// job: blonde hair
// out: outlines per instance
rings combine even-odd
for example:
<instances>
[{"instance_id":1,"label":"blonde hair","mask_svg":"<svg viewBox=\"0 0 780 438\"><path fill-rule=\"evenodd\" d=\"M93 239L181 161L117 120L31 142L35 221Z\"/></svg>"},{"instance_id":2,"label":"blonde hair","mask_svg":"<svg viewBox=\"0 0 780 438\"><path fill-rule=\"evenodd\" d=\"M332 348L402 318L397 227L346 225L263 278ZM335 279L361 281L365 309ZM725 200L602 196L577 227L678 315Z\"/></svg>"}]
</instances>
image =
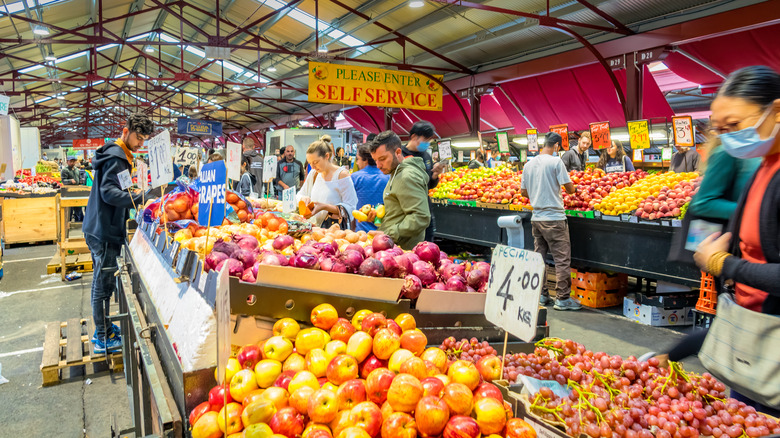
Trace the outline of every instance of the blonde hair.
<instances>
[{"instance_id":1,"label":"blonde hair","mask_svg":"<svg viewBox=\"0 0 780 438\"><path fill-rule=\"evenodd\" d=\"M333 147L329 140L331 138L327 135L320 139L310 144L307 150L306 154L316 154L321 157L326 157L329 153L332 160L334 156ZM327 137L328 140L325 140L324 137Z\"/></svg>"},{"instance_id":2,"label":"blonde hair","mask_svg":"<svg viewBox=\"0 0 780 438\"><path fill-rule=\"evenodd\" d=\"M584 131L580 136L580 138L588 138L592 143L592 139L590 131Z\"/></svg>"}]
</instances>

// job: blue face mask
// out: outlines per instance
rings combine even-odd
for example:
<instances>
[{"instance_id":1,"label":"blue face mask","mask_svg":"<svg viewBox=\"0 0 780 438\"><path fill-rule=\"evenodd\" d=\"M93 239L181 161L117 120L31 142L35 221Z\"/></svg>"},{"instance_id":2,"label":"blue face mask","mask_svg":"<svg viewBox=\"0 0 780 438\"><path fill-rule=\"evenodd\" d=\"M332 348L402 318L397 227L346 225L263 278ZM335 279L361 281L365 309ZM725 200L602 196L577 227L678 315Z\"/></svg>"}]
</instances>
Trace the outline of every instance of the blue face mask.
<instances>
[{"instance_id":1,"label":"blue face mask","mask_svg":"<svg viewBox=\"0 0 780 438\"><path fill-rule=\"evenodd\" d=\"M418 152L424 153L424 152L428 150L430 146L430 142L426 141L425 142L421 142L419 143L417 148Z\"/></svg>"},{"instance_id":2,"label":"blue face mask","mask_svg":"<svg viewBox=\"0 0 780 438\"><path fill-rule=\"evenodd\" d=\"M764 122L770 113L772 108L770 106L765 112L759 121L753 126L737 131L720 134L719 137L724 150L730 155L736 158L744 159L762 157L766 155L771 149L775 141L775 137L780 129L780 124L776 124L775 128L769 138L762 140L756 128Z\"/></svg>"}]
</instances>

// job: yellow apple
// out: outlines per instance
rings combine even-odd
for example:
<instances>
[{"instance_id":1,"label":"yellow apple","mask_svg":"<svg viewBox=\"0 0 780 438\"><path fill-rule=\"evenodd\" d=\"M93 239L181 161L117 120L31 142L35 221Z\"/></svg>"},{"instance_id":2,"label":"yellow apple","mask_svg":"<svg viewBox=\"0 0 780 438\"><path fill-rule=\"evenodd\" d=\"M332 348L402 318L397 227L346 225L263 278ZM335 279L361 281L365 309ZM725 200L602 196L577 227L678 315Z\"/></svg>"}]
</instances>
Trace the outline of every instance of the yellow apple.
<instances>
[{"instance_id":1,"label":"yellow apple","mask_svg":"<svg viewBox=\"0 0 780 438\"><path fill-rule=\"evenodd\" d=\"M305 361L307 370L313 373L317 378L325 376L326 371L329 361L324 350L320 348L315 348L306 353Z\"/></svg>"},{"instance_id":2,"label":"yellow apple","mask_svg":"<svg viewBox=\"0 0 780 438\"><path fill-rule=\"evenodd\" d=\"M299 388L303 386L308 386L315 390L315 391L321 388L318 379L312 372L303 370L299 372L293 377L288 386L288 392L293 393Z\"/></svg>"}]
</instances>

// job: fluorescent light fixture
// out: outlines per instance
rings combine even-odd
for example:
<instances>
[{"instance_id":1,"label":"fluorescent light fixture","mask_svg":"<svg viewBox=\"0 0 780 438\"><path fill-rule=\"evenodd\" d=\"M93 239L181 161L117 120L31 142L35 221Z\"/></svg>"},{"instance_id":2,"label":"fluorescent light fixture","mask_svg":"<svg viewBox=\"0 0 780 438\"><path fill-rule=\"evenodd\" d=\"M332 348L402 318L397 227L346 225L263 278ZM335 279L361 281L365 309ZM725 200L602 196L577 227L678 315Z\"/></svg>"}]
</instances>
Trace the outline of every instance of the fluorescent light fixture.
<instances>
[{"instance_id":1,"label":"fluorescent light fixture","mask_svg":"<svg viewBox=\"0 0 780 438\"><path fill-rule=\"evenodd\" d=\"M197 109L193 109L194 114L195 113L199 113L200 111L200 110L196 108Z\"/></svg>"},{"instance_id":2,"label":"fluorescent light fixture","mask_svg":"<svg viewBox=\"0 0 780 438\"><path fill-rule=\"evenodd\" d=\"M60 107L61 111L68 111L68 108L66 107L61 107L61 109Z\"/></svg>"},{"instance_id":3,"label":"fluorescent light fixture","mask_svg":"<svg viewBox=\"0 0 780 438\"><path fill-rule=\"evenodd\" d=\"M424 1L422 0L410 0L408 6L414 8L418 8L424 6Z\"/></svg>"},{"instance_id":4,"label":"fluorescent light fixture","mask_svg":"<svg viewBox=\"0 0 780 438\"><path fill-rule=\"evenodd\" d=\"M55 97L59 100L63 100L65 99L63 95L58 95Z\"/></svg>"},{"instance_id":5,"label":"fluorescent light fixture","mask_svg":"<svg viewBox=\"0 0 780 438\"><path fill-rule=\"evenodd\" d=\"M325 45L321 45L318 50L319 53L327 53L328 51L327 47Z\"/></svg>"},{"instance_id":6,"label":"fluorescent light fixture","mask_svg":"<svg viewBox=\"0 0 780 438\"><path fill-rule=\"evenodd\" d=\"M52 52L49 52L49 54L45 56L45 60L50 61L55 61L57 60L56 56L54 56Z\"/></svg>"},{"instance_id":7,"label":"fluorescent light fixture","mask_svg":"<svg viewBox=\"0 0 780 438\"><path fill-rule=\"evenodd\" d=\"M232 88L232 90L237 91L241 90L240 89L240 86L236 85L235 84Z\"/></svg>"},{"instance_id":8,"label":"fluorescent light fixture","mask_svg":"<svg viewBox=\"0 0 780 438\"><path fill-rule=\"evenodd\" d=\"M272 66L267 69L268 72L275 72L278 70L273 66Z\"/></svg>"},{"instance_id":9,"label":"fluorescent light fixture","mask_svg":"<svg viewBox=\"0 0 780 438\"><path fill-rule=\"evenodd\" d=\"M45 67L42 65L35 65L19 70L19 73L25 74L36 70Z\"/></svg>"},{"instance_id":10,"label":"fluorescent light fixture","mask_svg":"<svg viewBox=\"0 0 780 438\"><path fill-rule=\"evenodd\" d=\"M48 28L41 26L37 26L33 29L33 33L36 35L42 36L46 36L50 35Z\"/></svg>"},{"instance_id":11,"label":"fluorescent light fixture","mask_svg":"<svg viewBox=\"0 0 780 438\"><path fill-rule=\"evenodd\" d=\"M128 83L126 84L131 85L135 85L135 81L134 80L130 80L126 82Z\"/></svg>"},{"instance_id":12,"label":"fluorescent light fixture","mask_svg":"<svg viewBox=\"0 0 780 438\"><path fill-rule=\"evenodd\" d=\"M154 48L150 46L148 46L145 48L145 52L149 53L153 53L154 52Z\"/></svg>"},{"instance_id":13,"label":"fluorescent light fixture","mask_svg":"<svg viewBox=\"0 0 780 438\"><path fill-rule=\"evenodd\" d=\"M454 142L453 141L452 146L458 148L477 148L481 145L479 141L457 141L459 142Z\"/></svg>"}]
</instances>

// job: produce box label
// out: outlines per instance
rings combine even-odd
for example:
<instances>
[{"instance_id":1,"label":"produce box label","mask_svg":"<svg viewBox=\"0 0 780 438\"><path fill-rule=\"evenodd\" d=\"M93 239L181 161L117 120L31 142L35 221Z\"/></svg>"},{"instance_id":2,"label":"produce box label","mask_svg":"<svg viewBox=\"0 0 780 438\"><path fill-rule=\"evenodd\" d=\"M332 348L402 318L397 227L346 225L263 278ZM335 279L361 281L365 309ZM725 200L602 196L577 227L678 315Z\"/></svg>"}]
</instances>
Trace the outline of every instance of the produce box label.
<instances>
[{"instance_id":1,"label":"produce box label","mask_svg":"<svg viewBox=\"0 0 780 438\"><path fill-rule=\"evenodd\" d=\"M170 132L164 129L161 133L149 140L148 144L150 165L152 180L152 189L162 185L167 184L173 180L173 160L171 156L170 139Z\"/></svg>"},{"instance_id":2,"label":"produce box label","mask_svg":"<svg viewBox=\"0 0 780 438\"><path fill-rule=\"evenodd\" d=\"M226 179L227 173L225 162L221 160L204 165L199 174L200 183L199 188L198 223L202 226L218 226L222 224L225 216L226 194ZM211 219L209 222L209 214L211 214ZM212 202L211 211L209 206Z\"/></svg>"},{"instance_id":3,"label":"produce box label","mask_svg":"<svg viewBox=\"0 0 780 438\"><path fill-rule=\"evenodd\" d=\"M434 75L436 81L422 74L404 71L378 69L353 65L346 65L315 62L308 63L308 98L310 102L332 103L441 111L442 107L442 87L439 82L443 79L443 75Z\"/></svg>"},{"instance_id":4,"label":"produce box label","mask_svg":"<svg viewBox=\"0 0 780 438\"><path fill-rule=\"evenodd\" d=\"M523 340L529 342L536 336L536 330L538 315L538 304L543 285L545 270L544 262L540 253L502 245L497 245L493 252L485 306L485 316L490 322Z\"/></svg>"},{"instance_id":5,"label":"produce box label","mask_svg":"<svg viewBox=\"0 0 780 438\"><path fill-rule=\"evenodd\" d=\"M590 123L589 128L591 134L593 147L595 150L599 150L608 148L611 144L611 140L610 127L609 122L598 122L594 123Z\"/></svg>"},{"instance_id":6,"label":"produce box label","mask_svg":"<svg viewBox=\"0 0 780 438\"><path fill-rule=\"evenodd\" d=\"M559 134L562 138L561 147L565 150L569 150L568 128L568 124L562 124L558 125L553 125L549 127L550 132L554 132Z\"/></svg>"},{"instance_id":7,"label":"produce box label","mask_svg":"<svg viewBox=\"0 0 780 438\"><path fill-rule=\"evenodd\" d=\"M630 139L630 147L635 150L638 149L645 149L650 147L649 129L648 120L640 120L638 121L630 121L627 123Z\"/></svg>"}]
</instances>

